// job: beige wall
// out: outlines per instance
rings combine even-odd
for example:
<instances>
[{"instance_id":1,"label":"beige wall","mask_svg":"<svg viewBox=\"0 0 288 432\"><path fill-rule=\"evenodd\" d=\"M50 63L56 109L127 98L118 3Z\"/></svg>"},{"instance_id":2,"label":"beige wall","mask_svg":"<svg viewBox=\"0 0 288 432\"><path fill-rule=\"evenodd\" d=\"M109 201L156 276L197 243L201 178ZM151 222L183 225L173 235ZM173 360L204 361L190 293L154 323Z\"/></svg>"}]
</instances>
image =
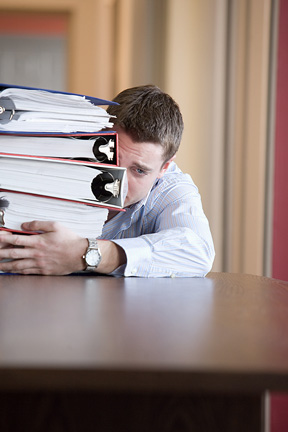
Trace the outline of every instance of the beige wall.
<instances>
[{"instance_id":1,"label":"beige wall","mask_svg":"<svg viewBox=\"0 0 288 432\"><path fill-rule=\"evenodd\" d=\"M230 25L230 43L228 56L229 84L227 88L227 143L226 207L225 214L226 226L224 234L224 259L225 267L228 271L249 273L262 275L267 271L264 266L265 250L265 214L267 194L267 151L269 115L268 101L270 80L270 67L269 63L272 1L268 0L239 1L233 0L231 4Z\"/></svg>"},{"instance_id":2,"label":"beige wall","mask_svg":"<svg viewBox=\"0 0 288 432\"><path fill-rule=\"evenodd\" d=\"M5 5L5 10L44 10L52 12L65 12L69 17L68 90L109 98L127 86L155 82L176 99L182 110L185 123L185 132L182 147L176 159L182 169L190 173L200 190L205 211L209 219L216 247L216 260L213 270L262 274L265 236L264 222L265 202L268 84L270 13L272 0L59 0L9 0Z\"/></svg>"},{"instance_id":3,"label":"beige wall","mask_svg":"<svg viewBox=\"0 0 288 432\"><path fill-rule=\"evenodd\" d=\"M222 269L223 207L224 152L224 133L226 61L226 29L227 6L225 0L205 0L197 1L185 0L180 2L176 0L169 0L168 21L166 75L166 90L174 96L179 103L183 112L185 128L183 143L176 161L184 171L189 172L200 190L205 211L209 219L217 253L214 266L214 270Z\"/></svg>"},{"instance_id":4,"label":"beige wall","mask_svg":"<svg viewBox=\"0 0 288 432\"><path fill-rule=\"evenodd\" d=\"M182 149L179 153L178 162L183 169L192 175L201 191L205 211L209 219L216 247L216 259L213 269L264 275L265 239L265 221L267 177L266 157L267 149L269 113L268 96L270 81L269 68L271 21L271 12L272 2L268 0L184 0L180 2L176 0L169 0L168 17L166 76L166 88L179 102L183 110L186 128Z\"/></svg>"}]
</instances>

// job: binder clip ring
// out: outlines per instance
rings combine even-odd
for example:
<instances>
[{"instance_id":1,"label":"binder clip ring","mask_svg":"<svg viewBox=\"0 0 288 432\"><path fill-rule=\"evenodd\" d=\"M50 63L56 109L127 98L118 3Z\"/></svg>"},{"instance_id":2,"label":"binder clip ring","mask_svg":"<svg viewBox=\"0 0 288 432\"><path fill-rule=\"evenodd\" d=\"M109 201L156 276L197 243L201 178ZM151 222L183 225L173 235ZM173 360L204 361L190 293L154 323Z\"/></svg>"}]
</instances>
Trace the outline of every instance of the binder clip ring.
<instances>
[{"instance_id":1,"label":"binder clip ring","mask_svg":"<svg viewBox=\"0 0 288 432\"><path fill-rule=\"evenodd\" d=\"M5 213L4 210L0 209L0 227L4 227L5 226L5 222L4 217Z\"/></svg>"},{"instance_id":2,"label":"binder clip ring","mask_svg":"<svg viewBox=\"0 0 288 432\"><path fill-rule=\"evenodd\" d=\"M0 97L0 122L4 124L9 122L10 121L14 118L15 118L16 108L13 102L10 98L6 97L2 97L1 99Z\"/></svg>"},{"instance_id":3,"label":"binder clip ring","mask_svg":"<svg viewBox=\"0 0 288 432\"><path fill-rule=\"evenodd\" d=\"M98 201L103 202L107 202L111 199L116 197L117 198L120 192L120 180L114 178L112 174L108 172L104 171L97 175L92 181L91 185L91 189L94 195Z\"/></svg>"}]
</instances>

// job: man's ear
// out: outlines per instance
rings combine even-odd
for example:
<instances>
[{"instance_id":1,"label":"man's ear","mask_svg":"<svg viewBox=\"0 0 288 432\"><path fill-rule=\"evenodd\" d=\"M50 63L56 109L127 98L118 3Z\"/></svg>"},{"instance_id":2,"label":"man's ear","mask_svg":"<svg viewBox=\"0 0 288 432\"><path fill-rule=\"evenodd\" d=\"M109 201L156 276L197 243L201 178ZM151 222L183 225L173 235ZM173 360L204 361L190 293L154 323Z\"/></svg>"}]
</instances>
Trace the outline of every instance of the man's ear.
<instances>
[{"instance_id":1,"label":"man's ear","mask_svg":"<svg viewBox=\"0 0 288 432\"><path fill-rule=\"evenodd\" d=\"M176 155L175 155L171 158L163 165L161 170L158 176L157 177L157 178L161 178L163 175L167 170L170 164L176 157Z\"/></svg>"}]
</instances>

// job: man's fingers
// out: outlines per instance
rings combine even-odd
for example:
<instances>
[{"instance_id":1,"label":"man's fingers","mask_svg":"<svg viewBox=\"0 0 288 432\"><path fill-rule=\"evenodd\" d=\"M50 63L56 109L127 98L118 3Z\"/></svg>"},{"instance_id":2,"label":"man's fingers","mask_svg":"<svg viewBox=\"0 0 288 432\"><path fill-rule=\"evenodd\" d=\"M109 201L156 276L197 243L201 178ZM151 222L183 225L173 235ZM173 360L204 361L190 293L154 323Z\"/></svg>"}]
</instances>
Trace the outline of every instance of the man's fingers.
<instances>
[{"instance_id":1,"label":"man's fingers","mask_svg":"<svg viewBox=\"0 0 288 432\"><path fill-rule=\"evenodd\" d=\"M1 245L2 243L2 248L5 243L5 247L12 246L20 247L31 246L33 243L33 237L36 237L34 236L29 236L18 234L12 234L14 235L10 235L0 236L0 254L1 252Z\"/></svg>"},{"instance_id":2,"label":"man's fingers","mask_svg":"<svg viewBox=\"0 0 288 432\"><path fill-rule=\"evenodd\" d=\"M5 231L0 230L0 251L3 248L5 248L10 245L9 244L7 241L8 238L12 236L12 233Z\"/></svg>"},{"instance_id":3,"label":"man's fingers","mask_svg":"<svg viewBox=\"0 0 288 432\"><path fill-rule=\"evenodd\" d=\"M18 259L20 260L15 260L4 262L0 262L0 270L4 272L22 273L26 273L27 268L31 268L30 269L34 267L34 271L35 269L35 262L32 260L26 260Z\"/></svg>"},{"instance_id":4,"label":"man's fingers","mask_svg":"<svg viewBox=\"0 0 288 432\"><path fill-rule=\"evenodd\" d=\"M1 227L0 233L0 237L3 236L13 235L14 234L10 231L6 229L2 228Z\"/></svg>"},{"instance_id":5,"label":"man's fingers","mask_svg":"<svg viewBox=\"0 0 288 432\"><path fill-rule=\"evenodd\" d=\"M14 233L4 230L0 230L0 239L1 241L5 240L5 238L11 237L13 234Z\"/></svg>"},{"instance_id":6,"label":"man's fingers","mask_svg":"<svg viewBox=\"0 0 288 432\"><path fill-rule=\"evenodd\" d=\"M0 249L0 259L2 258L15 260L19 260L27 258L31 258L31 250L28 248L21 247L16 246L18 247L12 247L4 249L1 251Z\"/></svg>"},{"instance_id":7,"label":"man's fingers","mask_svg":"<svg viewBox=\"0 0 288 432\"><path fill-rule=\"evenodd\" d=\"M21 228L24 230L38 232L50 232L59 230L60 224L54 221L32 221L30 222L26 222L21 225Z\"/></svg>"}]
</instances>

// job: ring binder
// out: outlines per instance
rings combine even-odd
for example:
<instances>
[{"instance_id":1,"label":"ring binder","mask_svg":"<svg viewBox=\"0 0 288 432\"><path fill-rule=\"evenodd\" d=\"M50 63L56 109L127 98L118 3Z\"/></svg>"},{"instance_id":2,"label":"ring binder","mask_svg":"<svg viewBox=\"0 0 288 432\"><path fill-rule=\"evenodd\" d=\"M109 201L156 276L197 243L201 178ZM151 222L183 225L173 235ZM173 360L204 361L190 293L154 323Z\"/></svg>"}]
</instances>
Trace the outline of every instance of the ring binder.
<instances>
[{"instance_id":1,"label":"ring binder","mask_svg":"<svg viewBox=\"0 0 288 432\"><path fill-rule=\"evenodd\" d=\"M0 169L1 173L0 190L11 191L20 191L28 194L56 198L68 201L80 202L94 206L102 206L112 208L123 209L127 190L126 184L127 180L126 173L126 168L115 166L102 164L94 162L74 161L59 159L37 159L27 156L8 155L0 154ZM108 183L111 185L105 187ZM119 182L115 182L118 178Z\"/></svg>"},{"instance_id":2,"label":"ring binder","mask_svg":"<svg viewBox=\"0 0 288 432\"><path fill-rule=\"evenodd\" d=\"M125 198L128 190L126 168L119 167L118 142L117 132L109 130L113 125L112 118L105 109L97 106L115 104L115 102L83 95L29 87L0 84L0 229L23 234L36 234L37 232L23 231L22 222L29 220L43 221L56 220L83 237L98 237L101 233L110 209L124 211Z\"/></svg>"},{"instance_id":3,"label":"ring binder","mask_svg":"<svg viewBox=\"0 0 288 432\"><path fill-rule=\"evenodd\" d=\"M80 134L78 133L65 135L60 133L56 134L36 134L30 135L17 133L5 134L0 129L0 156L4 154L18 155L23 157L28 156L31 158L48 158L57 159L57 158L70 160L90 162L105 163L109 165L118 165L118 140L117 133L112 131L110 132L106 131L86 134Z\"/></svg>"},{"instance_id":4,"label":"ring binder","mask_svg":"<svg viewBox=\"0 0 288 432\"><path fill-rule=\"evenodd\" d=\"M14 132L27 133L40 133L44 131L47 133L67 133L84 132L93 133L113 126L112 118L101 105L111 105L115 102L79 94L38 88L9 85L0 83L0 131L8 133Z\"/></svg>"}]
</instances>

